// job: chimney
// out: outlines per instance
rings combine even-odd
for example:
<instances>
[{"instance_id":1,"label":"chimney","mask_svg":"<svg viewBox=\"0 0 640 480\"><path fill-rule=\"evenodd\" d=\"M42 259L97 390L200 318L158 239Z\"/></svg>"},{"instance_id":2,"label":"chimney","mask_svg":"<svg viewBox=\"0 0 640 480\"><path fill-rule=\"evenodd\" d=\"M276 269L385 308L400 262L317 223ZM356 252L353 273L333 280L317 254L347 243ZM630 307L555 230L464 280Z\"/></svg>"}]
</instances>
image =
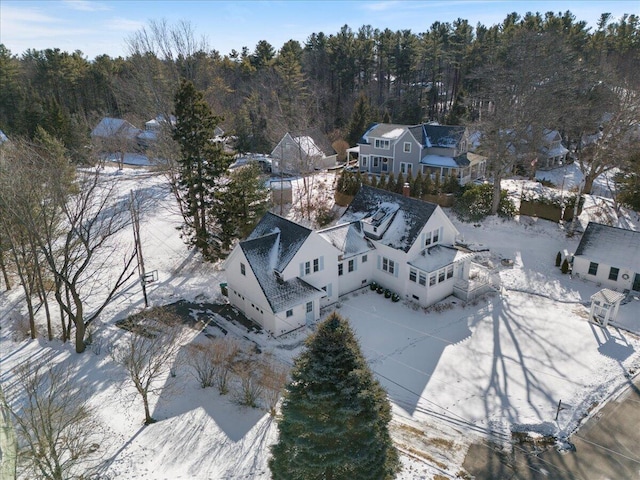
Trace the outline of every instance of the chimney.
<instances>
[{"instance_id":1,"label":"chimney","mask_svg":"<svg viewBox=\"0 0 640 480\"><path fill-rule=\"evenodd\" d=\"M403 192L402 190L403 196L408 197L410 196L410 184L407 182L405 182L403 186Z\"/></svg>"}]
</instances>

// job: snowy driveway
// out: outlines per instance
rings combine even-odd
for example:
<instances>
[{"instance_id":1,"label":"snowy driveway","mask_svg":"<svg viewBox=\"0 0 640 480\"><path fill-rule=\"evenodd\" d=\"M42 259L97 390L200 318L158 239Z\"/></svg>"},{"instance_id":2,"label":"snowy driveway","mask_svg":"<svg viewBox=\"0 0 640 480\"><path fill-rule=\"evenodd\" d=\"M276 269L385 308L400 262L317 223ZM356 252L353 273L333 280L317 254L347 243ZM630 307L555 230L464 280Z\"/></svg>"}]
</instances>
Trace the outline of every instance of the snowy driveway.
<instances>
[{"instance_id":1,"label":"snowy driveway","mask_svg":"<svg viewBox=\"0 0 640 480\"><path fill-rule=\"evenodd\" d=\"M585 321L586 308L579 304L560 303L543 297L515 292L495 296L476 305L463 308L459 302L446 311L430 313L392 302L368 290L344 300L339 312L350 320L361 342L366 357L388 391L395 406L416 421L443 420L468 432L508 434L511 425L547 434L567 435L593 405L603 400L624 382L624 375L633 363L638 364L640 345L638 339L611 328L605 331ZM554 420L559 399L563 404L558 421Z\"/></svg>"}]
</instances>

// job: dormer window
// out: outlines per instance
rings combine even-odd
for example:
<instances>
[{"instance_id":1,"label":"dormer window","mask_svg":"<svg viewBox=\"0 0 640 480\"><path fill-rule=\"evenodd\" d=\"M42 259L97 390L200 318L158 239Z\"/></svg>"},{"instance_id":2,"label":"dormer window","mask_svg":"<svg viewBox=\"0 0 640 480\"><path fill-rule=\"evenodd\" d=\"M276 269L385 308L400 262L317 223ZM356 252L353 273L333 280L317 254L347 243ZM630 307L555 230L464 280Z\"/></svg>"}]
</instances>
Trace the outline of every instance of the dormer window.
<instances>
[{"instance_id":1,"label":"dormer window","mask_svg":"<svg viewBox=\"0 0 640 480\"><path fill-rule=\"evenodd\" d=\"M379 149L384 149L388 150L390 147L390 140L380 139L375 139L374 146Z\"/></svg>"}]
</instances>

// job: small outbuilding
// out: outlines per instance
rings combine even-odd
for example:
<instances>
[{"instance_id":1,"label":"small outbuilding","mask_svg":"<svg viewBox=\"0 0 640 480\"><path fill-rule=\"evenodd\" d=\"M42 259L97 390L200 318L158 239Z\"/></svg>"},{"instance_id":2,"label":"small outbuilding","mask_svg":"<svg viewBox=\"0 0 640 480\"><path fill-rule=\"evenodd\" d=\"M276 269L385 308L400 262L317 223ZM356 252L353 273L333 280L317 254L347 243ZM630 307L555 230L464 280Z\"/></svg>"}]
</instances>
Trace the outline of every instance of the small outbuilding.
<instances>
[{"instance_id":1,"label":"small outbuilding","mask_svg":"<svg viewBox=\"0 0 640 480\"><path fill-rule=\"evenodd\" d=\"M589 320L601 326L605 327L611 322L615 321L620 305L625 296L623 293L618 292L605 288L591 296L591 306Z\"/></svg>"}]
</instances>

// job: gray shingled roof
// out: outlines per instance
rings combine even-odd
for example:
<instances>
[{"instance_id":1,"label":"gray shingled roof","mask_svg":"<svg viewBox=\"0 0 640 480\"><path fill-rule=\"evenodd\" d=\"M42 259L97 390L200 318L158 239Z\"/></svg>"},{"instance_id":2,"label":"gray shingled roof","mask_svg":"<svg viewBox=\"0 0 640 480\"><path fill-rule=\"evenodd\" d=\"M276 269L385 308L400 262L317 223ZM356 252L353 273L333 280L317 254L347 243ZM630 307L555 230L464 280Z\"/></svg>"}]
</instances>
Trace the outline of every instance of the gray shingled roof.
<instances>
[{"instance_id":1,"label":"gray shingled roof","mask_svg":"<svg viewBox=\"0 0 640 480\"><path fill-rule=\"evenodd\" d=\"M246 241L240 242L240 246L254 274L274 313L282 312L307 300L323 295L322 291L297 278L284 281L278 279L275 271L281 272L290 262L311 232L309 229L271 213L266 213Z\"/></svg>"},{"instance_id":2,"label":"gray shingled roof","mask_svg":"<svg viewBox=\"0 0 640 480\"><path fill-rule=\"evenodd\" d=\"M465 131L465 127L461 126L454 126L426 124L419 125L408 127L414 138L424 146L452 148L458 145Z\"/></svg>"},{"instance_id":3,"label":"gray shingled roof","mask_svg":"<svg viewBox=\"0 0 640 480\"><path fill-rule=\"evenodd\" d=\"M364 185L360 189L341 218L341 223L348 223L373 216L378 210L381 205L397 204L399 208L386 231L378 241L393 248L407 252L416 240L419 234L437 207L438 205Z\"/></svg>"},{"instance_id":4,"label":"gray shingled roof","mask_svg":"<svg viewBox=\"0 0 640 480\"><path fill-rule=\"evenodd\" d=\"M331 227L317 233L324 238L330 243L343 253L344 257L348 257L364 253L373 249L370 241L366 239L360 221Z\"/></svg>"},{"instance_id":5,"label":"gray shingled roof","mask_svg":"<svg viewBox=\"0 0 640 480\"><path fill-rule=\"evenodd\" d=\"M587 227L575 252L575 256L583 256L591 261L611 266L628 268L635 272L640 272L640 232L610 226L593 222L589 222Z\"/></svg>"}]
</instances>

